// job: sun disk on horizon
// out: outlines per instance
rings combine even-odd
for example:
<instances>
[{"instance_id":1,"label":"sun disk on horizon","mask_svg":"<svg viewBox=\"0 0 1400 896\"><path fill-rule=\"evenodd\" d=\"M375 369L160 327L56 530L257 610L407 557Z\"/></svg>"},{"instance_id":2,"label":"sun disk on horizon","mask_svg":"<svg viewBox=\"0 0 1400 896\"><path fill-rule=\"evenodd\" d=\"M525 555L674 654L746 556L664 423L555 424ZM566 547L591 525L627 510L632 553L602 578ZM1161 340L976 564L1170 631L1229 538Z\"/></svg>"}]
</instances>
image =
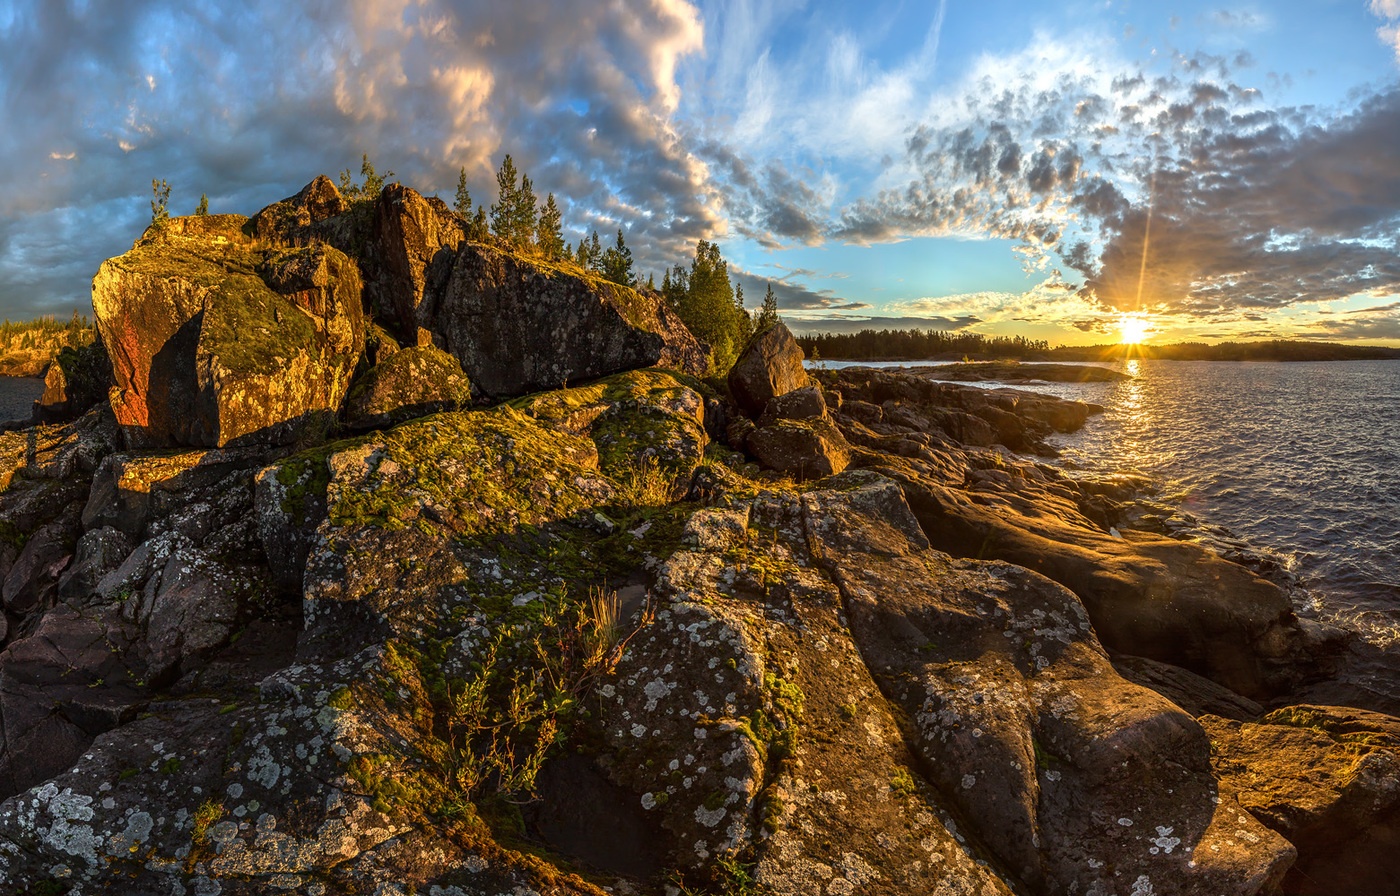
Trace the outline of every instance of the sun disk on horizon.
<instances>
[{"instance_id":1,"label":"sun disk on horizon","mask_svg":"<svg viewBox=\"0 0 1400 896\"><path fill-rule=\"evenodd\" d=\"M1138 313L1123 313L1118 322L1120 333L1120 344L1130 345L1141 343L1150 335L1152 329L1150 321L1143 315Z\"/></svg>"}]
</instances>

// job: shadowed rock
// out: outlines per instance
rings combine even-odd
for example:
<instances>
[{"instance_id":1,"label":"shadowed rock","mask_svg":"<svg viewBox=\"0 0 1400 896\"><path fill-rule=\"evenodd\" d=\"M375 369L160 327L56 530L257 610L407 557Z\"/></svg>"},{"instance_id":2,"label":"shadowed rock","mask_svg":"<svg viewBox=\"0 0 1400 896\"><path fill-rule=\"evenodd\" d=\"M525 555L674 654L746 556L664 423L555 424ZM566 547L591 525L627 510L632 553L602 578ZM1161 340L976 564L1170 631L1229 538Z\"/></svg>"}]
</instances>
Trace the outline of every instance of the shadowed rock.
<instances>
[{"instance_id":1,"label":"shadowed rock","mask_svg":"<svg viewBox=\"0 0 1400 896\"><path fill-rule=\"evenodd\" d=\"M780 321L752 338L728 373L729 388L741 410L750 417L758 417L772 399L809 385L810 380L802 365L803 354L786 325Z\"/></svg>"},{"instance_id":2,"label":"shadowed rock","mask_svg":"<svg viewBox=\"0 0 1400 896\"><path fill-rule=\"evenodd\" d=\"M344 411L344 424L353 431L385 427L444 410L453 410L469 405L471 401L470 383L455 358L429 345L400 349L369 370L352 388L346 400Z\"/></svg>"},{"instance_id":3,"label":"shadowed rock","mask_svg":"<svg viewBox=\"0 0 1400 896\"><path fill-rule=\"evenodd\" d=\"M482 244L463 243L457 254L428 326L442 348L457 357L473 385L491 398L509 397L638 368L663 365L694 374L703 373L703 354L692 336L659 299L610 282L541 263Z\"/></svg>"}]
</instances>

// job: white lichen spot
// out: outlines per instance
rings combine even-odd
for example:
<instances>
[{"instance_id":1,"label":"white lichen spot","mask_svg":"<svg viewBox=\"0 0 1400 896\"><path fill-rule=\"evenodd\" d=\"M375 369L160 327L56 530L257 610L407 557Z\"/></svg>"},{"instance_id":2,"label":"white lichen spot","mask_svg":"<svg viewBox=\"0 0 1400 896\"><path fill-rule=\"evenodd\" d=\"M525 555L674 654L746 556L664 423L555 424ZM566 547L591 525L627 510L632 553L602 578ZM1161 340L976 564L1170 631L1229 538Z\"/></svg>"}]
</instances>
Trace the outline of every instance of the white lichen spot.
<instances>
[{"instance_id":1,"label":"white lichen spot","mask_svg":"<svg viewBox=\"0 0 1400 896\"><path fill-rule=\"evenodd\" d=\"M963 789L970 789L976 785L976 777L972 774L965 774L961 780L961 785Z\"/></svg>"},{"instance_id":2,"label":"white lichen spot","mask_svg":"<svg viewBox=\"0 0 1400 896\"><path fill-rule=\"evenodd\" d=\"M1132 819L1125 817L1121 817L1116 821L1120 826L1127 827L1131 827L1133 823Z\"/></svg>"},{"instance_id":3,"label":"white lichen spot","mask_svg":"<svg viewBox=\"0 0 1400 896\"><path fill-rule=\"evenodd\" d=\"M709 828L714 828L723 820L728 810L721 807L712 810L706 809L703 805L697 807L694 814L695 820L700 824Z\"/></svg>"},{"instance_id":4,"label":"white lichen spot","mask_svg":"<svg viewBox=\"0 0 1400 896\"><path fill-rule=\"evenodd\" d=\"M1156 830L1158 837L1151 842L1154 844L1154 854L1158 848L1169 856L1173 851L1181 842L1180 838L1171 837L1174 827L1158 826Z\"/></svg>"}]
</instances>

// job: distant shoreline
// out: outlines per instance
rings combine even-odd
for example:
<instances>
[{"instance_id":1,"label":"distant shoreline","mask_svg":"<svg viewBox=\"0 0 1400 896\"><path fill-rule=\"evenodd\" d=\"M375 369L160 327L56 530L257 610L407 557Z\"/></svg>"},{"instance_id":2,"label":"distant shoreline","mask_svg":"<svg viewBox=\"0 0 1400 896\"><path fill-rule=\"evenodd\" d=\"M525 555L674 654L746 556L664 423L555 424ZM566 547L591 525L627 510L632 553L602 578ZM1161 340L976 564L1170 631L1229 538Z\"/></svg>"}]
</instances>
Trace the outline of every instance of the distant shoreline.
<instances>
[{"instance_id":1,"label":"distant shoreline","mask_svg":"<svg viewBox=\"0 0 1400 896\"><path fill-rule=\"evenodd\" d=\"M990 363L1009 364L1091 364L1116 363L1131 360L1170 361L1203 361L1217 363L1334 363L1384 360L1400 360L1400 348L1389 354L1358 357L1306 357L1286 358L1264 357L1181 357L1148 355L1109 357L1063 357L1057 356L1029 358L967 358L942 356L928 357L843 357L823 355L816 358L807 357L807 361L814 363L835 362L846 364L872 363L891 364L986 364Z\"/></svg>"}]
</instances>

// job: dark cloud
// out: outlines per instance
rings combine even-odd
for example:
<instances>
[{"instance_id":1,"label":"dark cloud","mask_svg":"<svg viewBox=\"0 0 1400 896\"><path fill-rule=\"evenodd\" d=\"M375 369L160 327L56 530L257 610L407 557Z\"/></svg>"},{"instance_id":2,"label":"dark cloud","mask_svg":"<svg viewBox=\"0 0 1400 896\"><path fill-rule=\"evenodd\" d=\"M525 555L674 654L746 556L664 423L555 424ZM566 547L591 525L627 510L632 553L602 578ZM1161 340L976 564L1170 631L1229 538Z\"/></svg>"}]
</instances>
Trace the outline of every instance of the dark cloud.
<instances>
[{"instance_id":1,"label":"dark cloud","mask_svg":"<svg viewBox=\"0 0 1400 896\"><path fill-rule=\"evenodd\" d=\"M822 276L806 271L792 271L782 278L767 278L745 271L730 269L731 281L743 287L746 306L752 309L761 305L768 287L772 286L780 310L786 312L857 310L872 307L868 304L837 295L831 290L815 290L795 281L812 276Z\"/></svg>"},{"instance_id":2,"label":"dark cloud","mask_svg":"<svg viewBox=\"0 0 1400 896\"><path fill-rule=\"evenodd\" d=\"M911 329L953 331L961 330L981 322L979 318L971 316L948 317L855 317L835 315L822 319L783 318L794 333L852 333L867 329Z\"/></svg>"}]
</instances>

